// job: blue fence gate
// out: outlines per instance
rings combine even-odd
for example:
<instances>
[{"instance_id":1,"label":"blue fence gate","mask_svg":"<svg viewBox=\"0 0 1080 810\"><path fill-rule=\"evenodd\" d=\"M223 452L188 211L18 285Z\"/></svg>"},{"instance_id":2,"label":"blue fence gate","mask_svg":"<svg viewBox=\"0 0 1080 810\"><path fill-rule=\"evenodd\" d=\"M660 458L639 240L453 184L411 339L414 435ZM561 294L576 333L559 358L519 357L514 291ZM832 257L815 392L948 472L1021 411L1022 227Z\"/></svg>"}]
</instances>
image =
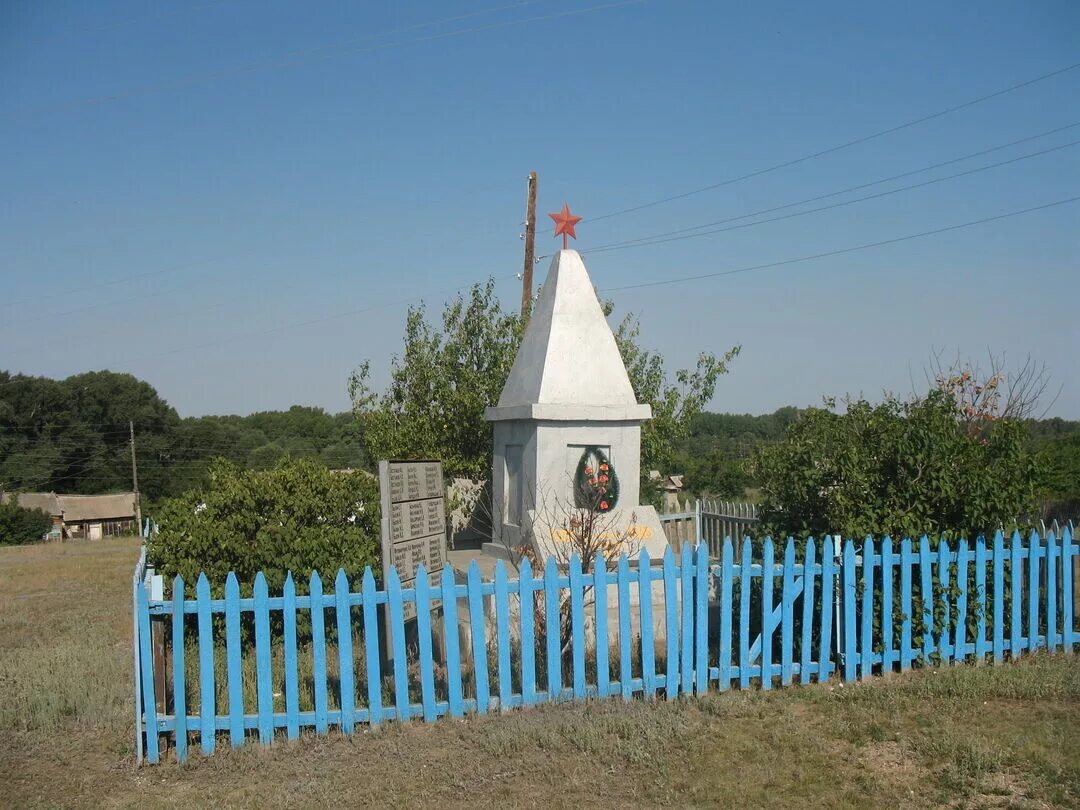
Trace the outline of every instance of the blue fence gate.
<instances>
[{"instance_id":1,"label":"blue fence gate","mask_svg":"<svg viewBox=\"0 0 1080 810\"><path fill-rule=\"evenodd\" d=\"M351 733L357 726L503 711L544 702L612 697L657 699L721 690L828 681L836 673L847 682L892 670L970 660L999 662L1039 649L1072 651L1080 639L1075 627L1077 550L1068 527L1063 532L963 540L867 538L863 543L818 541L723 540L717 561L703 542L657 560L599 559L586 571L575 557L563 570L551 560L535 574L526 559L513 574L500 562L491 581L483 581L475 562L460 580L449 567L434 584L420 571L414 587L404 588L394 570L380 588L368 568L357 585L341 570L327 589L318 571L299 582L290 574L273 594L262 572L248 585L231 574L217 593L203 574L192 588L178 576L166 593L156 594L142 558L134 580L136 724L140 757L158 763L165 742L183 762L192 743L209 755L223 739L235 748L251 737L268 746L280 735L293 740L303 731Z\"/></svg>"}]
</instances>

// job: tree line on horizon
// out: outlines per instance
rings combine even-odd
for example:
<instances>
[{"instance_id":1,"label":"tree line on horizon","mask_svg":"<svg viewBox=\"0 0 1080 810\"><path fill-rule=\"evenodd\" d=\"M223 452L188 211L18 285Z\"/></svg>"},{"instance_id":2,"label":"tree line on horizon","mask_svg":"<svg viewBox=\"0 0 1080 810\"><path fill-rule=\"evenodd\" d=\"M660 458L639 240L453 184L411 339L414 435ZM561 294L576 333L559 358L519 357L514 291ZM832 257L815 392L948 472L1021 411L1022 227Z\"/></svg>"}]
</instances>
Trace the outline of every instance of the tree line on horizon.
<instances>
[{"instance_id":1,"label":"tree line on horizon","mask_svg":"<svg viewBox=\"0 0 1080 810\"><path fill-rule=\"evenodd\" d=\"M295 405L287 410L181 418L150 384L129 375L100 370L58 380L0 372L0 491L50 491L91 494L131 489L131 464L128 421L134 422L141 494L149 507L205 484L211 460L220 457L245 470L271 470L286 458L314 460L330 469L359 469L374 472L375 464L366 456L360 420L351 412L331 413L319 407ZM758 499L761 482L756 462L763 448L780 443L807 410L785 405L768 415L700 412L691 419L688 435L675 443L667 473L683 474L686 485L685 497L706 496L733 499ZM1026 444L1041 459L1040 505L1044 517L1066 517L1080 512L1080 421L1055 418L1025 420Z\"/></svg>"},{"instance_id":2,"label":"tree line on horizon","mask_svg":"<svg viewBox=\"0 0 1080 810\"><path fill-rule=\"evenodd\" d=\"M313 459L331 469L369 468L363 449L358 421L349 413L330 414L322 408L296 405L284 411L266 411L245 415L180 417L150 384L131 375L106 371L87 372L59 380L0 372L0 491L55 491L82 495L132 490L132 472L129 421L134 427L139 486L145 504L152 505L164 498L177 496L205 482L212 458L223 458L242 468L268 471L287 458Z\"/></svg>"}]
</instances>

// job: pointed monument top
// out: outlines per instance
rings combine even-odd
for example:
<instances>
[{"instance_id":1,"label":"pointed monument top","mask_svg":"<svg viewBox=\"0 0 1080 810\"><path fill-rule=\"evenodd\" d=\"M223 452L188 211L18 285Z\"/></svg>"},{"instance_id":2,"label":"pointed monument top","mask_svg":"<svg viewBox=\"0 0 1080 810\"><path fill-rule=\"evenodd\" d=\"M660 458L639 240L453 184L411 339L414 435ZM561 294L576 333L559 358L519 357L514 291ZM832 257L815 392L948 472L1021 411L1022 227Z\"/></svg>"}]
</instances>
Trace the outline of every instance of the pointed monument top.
<instances>
[{"instance_id":1,"label":"pointed monument top","mask_svg":"<svg viewBox=\"0 0 1080 810\"><path fill-rule=\"evenodd\" d=\"M639 421L651 418L651 406L638 404L612 332L607 322L584 264L577 250L562 250L554 256L540 295L535 305L509 376L496 407L487 409L488 420L521 419Z\"/></svg>"}]
</instances>

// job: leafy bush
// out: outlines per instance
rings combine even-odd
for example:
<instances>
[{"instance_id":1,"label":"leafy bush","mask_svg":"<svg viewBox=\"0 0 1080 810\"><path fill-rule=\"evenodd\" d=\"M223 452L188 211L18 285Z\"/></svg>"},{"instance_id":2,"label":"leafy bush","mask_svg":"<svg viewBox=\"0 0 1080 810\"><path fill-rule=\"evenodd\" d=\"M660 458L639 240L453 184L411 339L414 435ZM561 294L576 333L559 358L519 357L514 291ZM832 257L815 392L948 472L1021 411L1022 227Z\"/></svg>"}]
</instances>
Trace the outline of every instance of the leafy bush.
<instances>
[{"instance_id":1,"label":"leafy bush","mask_svg":"<svg viewBox=\"0 0 1080 810\"><path fill-rule=\"evenodd\" d=\"M1014 420L987 420L973 427L964 420L965 413L950 392L934 388L926 397L903 402L891 396L876 406L862 399L848 402L845 414L815 407L802 412L781 443L763 449L756 470L762 486L764 524L776 533L820 536L841 531L847 538L889 534L895 538L956 532L971 536L1028 519L1034 506L1038 472L1035 456L1027 450L1024 425Z\"/></svg>"},{"instance_id":2,"label":"leafy bush","mask_svg":"<svg viewBox=\"0 0 1080 810\"><path fill-rule=\"evenodd\" d=\"M256 572L263 571L272 592L281 590L288 571L292 571L299 592L306 593L311 571L318 570L325 580L342 567L350 577L358 577L367 565L375 565L379 557L379 500L376 480L363 473L334 474L313 459L286 460L270 471L245 470L219 458L210 464L209 485L165 502L159 514L160 532L148 542L148 560L168 577L180 574L193 587L200 572L205 572L216 594L222 593L227 573L234 570L244 592L249 594Z\"/></svg>"},{"instance_id":3,"label":"leafy bush","mask_svg":"<svg viewBox=\"0 0 1080 810\"><path fill-rule=\"evenodd\" d=\"M40 541L45 533L51 529L52 521L48 513L39 509L25 509L14 503L0 504L0 545L20 545Z\"/></svg>"}]
</instances>

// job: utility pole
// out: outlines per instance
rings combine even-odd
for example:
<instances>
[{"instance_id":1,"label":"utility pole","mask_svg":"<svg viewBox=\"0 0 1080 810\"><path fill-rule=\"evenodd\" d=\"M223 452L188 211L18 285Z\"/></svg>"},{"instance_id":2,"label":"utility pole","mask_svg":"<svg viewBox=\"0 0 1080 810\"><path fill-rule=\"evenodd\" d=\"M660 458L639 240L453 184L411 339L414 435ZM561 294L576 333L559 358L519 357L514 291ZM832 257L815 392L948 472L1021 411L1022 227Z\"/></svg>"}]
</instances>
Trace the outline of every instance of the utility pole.
<instances>
[{"instance_id":1,"label":"utility pole","mask_svg":"<svg viewBox=\"0 0 1080 810\"><path fill-rule=\"evenodd\" d=\"M527 196L525 230L523 236L525 244L522 284L521 316L523 320L528 318L531 309L533 268L535 262L534 255L535 250L536 214L537 172L531 172L528 177L527 184Z\"/></svg>"},{"instance_id":2,"label":"utility pole","mask_svg":"<svg viewBox=\"0 0 1080 810\"><path fill-rule=\"evenodd\" d=\"M130 442L132 469L133 488L135 499L135 505L137 528L140 533L142 529L142 522L141 507L137 474L137 469L135 439L133 424L133 420L129 420Z\"/></svg>"}]
</instances>

